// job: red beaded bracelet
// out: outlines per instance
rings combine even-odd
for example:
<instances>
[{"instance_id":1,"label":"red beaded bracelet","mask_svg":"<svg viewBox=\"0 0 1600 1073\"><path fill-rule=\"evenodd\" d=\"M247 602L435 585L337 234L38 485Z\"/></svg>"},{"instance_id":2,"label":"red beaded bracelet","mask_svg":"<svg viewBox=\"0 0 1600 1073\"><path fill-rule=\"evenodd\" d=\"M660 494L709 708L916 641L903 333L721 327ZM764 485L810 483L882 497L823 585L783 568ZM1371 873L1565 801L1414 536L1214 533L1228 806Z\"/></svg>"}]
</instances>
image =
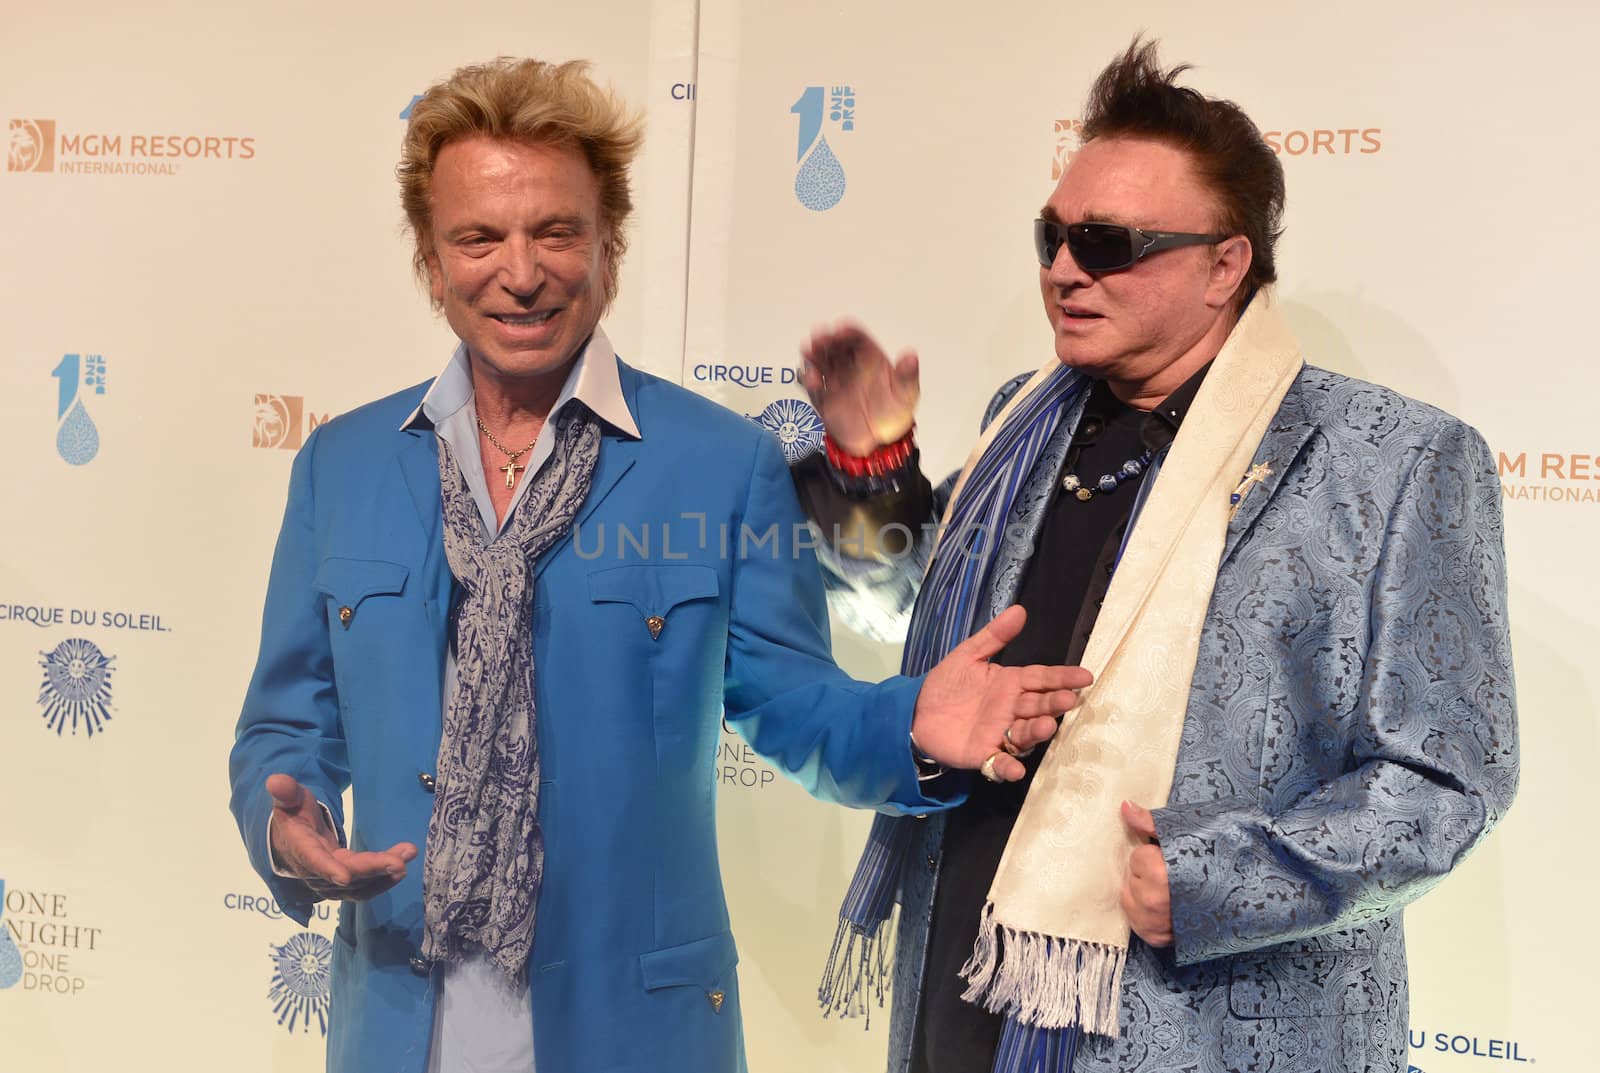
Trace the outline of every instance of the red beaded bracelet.
<instances>
[{"instance_id":1,"label":"red beaded bracelet","mask_svg":"<svg viewBox=\"0 0 1600 1073\"><path fill-rule=\"evenodd\" d=\"M851 477L877 476L898 471L908 461L915 447L913 424L903 437L892 443L876 447L870 454L863 456L852 455L844 451L829 434L824 433L824 443L828 461L833 468Z\"/></svg>"}]
</instances>

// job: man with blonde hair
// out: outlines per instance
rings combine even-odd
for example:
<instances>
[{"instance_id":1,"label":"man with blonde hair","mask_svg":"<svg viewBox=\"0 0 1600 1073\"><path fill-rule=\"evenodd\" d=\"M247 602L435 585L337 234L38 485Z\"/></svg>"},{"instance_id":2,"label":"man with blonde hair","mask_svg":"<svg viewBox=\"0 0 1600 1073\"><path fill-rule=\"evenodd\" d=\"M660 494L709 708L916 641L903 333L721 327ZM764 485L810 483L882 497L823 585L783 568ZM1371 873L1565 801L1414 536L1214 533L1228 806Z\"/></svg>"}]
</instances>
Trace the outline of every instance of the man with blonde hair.
<instances>
[{"instance_id":1,"label":"man with blonde hair","mask_svg":"<svg viewBox=\"0 0 1600 1073\"><path fill-rule=\"evenodd\" d=\"M716 859L713 764L723 715L762 753L820 798L911 815L944 805L920 790L932 764L1023 774L1002 745L1041 741L1087 679L1079 671L989 665L1026 616L1014 610L926 674L872 686L848 679L831 661L821 582L781 450L756 424L619 361L598 322L615 293L630 200L627 170L641 140L637 122L578 65L503 60L460 70L414 105L398 171L419 273L461 343L438 377L319 426L296 459L266 602L261 647L231 759L232 805L253 862L288 916L304 923L318 898L339 899L328 1066L339 1073L610 1073L631 1070L731 1073L744 1067L733 942ZM344 790L357 809L346 836Z\"/></svg>"}]
</instances>

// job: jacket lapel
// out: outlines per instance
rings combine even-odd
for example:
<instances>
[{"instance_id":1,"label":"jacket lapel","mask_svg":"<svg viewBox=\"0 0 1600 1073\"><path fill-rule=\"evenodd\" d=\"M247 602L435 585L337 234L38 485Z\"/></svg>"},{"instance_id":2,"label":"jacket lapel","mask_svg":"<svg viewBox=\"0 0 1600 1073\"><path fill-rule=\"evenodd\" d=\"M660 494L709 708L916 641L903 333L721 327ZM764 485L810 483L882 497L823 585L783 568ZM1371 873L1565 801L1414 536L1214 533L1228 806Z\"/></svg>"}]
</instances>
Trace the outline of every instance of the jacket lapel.
<instances>
[{"instance_id":1,"label":"jacket lapel","mask_svg":"<svg viewBox=\"0 0 1600 1073\"><path fill-rule=\"evenodd\" d=\"M441 498L438 468L437 440L431 429L408 429L402 433L407 442L402 446L397 459L424 533L433 533L438 527L441 516Z\"/></svg>"},{"instance_id":2,"label":"jacket lapel","mask_svg":"<svg viewBox=\"0 0 1600 1073\"><path fill-rule=\"evenodd\" d=\"M991 618L1017 600L1029 564L1033 558L1051 505L1054 501L1053 488L1091 392L1085 388L1069 402L1057 426L1046 442L1011 510L1010 518L1023 530L1000 541L996 560L987 570Z\"/></svg>"},{"instance_id":3,"label":"jacket lapel","mask_svg":"<svg viewBox=\"0 0 1600 1073\"><path fill-rule=\"evenodd\" d=\"M602 444L586 498L568 531L539 557L534 568L534 579L539 578L560 555L600 505L634 465L644 447L642 438L646 433L637 399L639 374L618 358L617 363L620 389L629 412L642 437L637 440L602 421Z\"/></svg>"},{"instance_id":4,"label":"jacket lapel","mask_svg":"<svg viewBox=\"0 0 1600 1073\"><path fill-rule=\"evenodd\" d=\"M1321 422L1311 394L1307 388L1303 370L1291 386L1253 457L1253 468L1265 466L1260 480L1252 482L1244 489L1237 509L1229 523L1219 569L1230 561L1239 544L1276 492L1297 456Z\"/></svg>"},{"instance_id":5,"label":"jacket lapel","mask_svg":"<svg viewBox=\"0 0 1600 1073\"><path fill-rule=\"evenodd\" d=\"M426 543L421 558L424 576L417 579L426 586L426 598L430 624L436 634L442 651L454 579L450 572L443 548L441 495L438 471L437 439L431 429L408 429L401 434L405 439L397 455L396 461L418 519L421 539Z\"/></svg>"},{"instance_id":6,"label":"jacket lapel","mask_svg":"<svg viewBox=\"0 0 1600 1073\"><path fill-rule=\"evenodd\" d=\"M600 504L635 463L640 443L607 430L602 437L602 444L587 496L572 525L561 537L538 557L534 570L536 580L562 552Z\"/></svg>"}]
</instances>

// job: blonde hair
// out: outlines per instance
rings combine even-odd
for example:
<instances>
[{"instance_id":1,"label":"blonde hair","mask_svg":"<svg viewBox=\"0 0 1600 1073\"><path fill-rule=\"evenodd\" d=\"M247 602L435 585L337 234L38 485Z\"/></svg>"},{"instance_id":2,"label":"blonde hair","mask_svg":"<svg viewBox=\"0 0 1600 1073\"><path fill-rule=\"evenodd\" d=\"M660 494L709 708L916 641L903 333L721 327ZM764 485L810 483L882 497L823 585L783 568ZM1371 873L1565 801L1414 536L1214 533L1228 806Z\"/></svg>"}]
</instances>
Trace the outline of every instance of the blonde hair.
<instances>
[{"instance_id":1,"label":"blonde hair","mask_svg":"<svg viewBox=\"0 0 1600 1073\"><path fill-rule=\"evenodd\" d=\"M602 237L609 254L605 285L607 305L615 298L617 269L628 245L623 228L633 208L628 170L643 141L642 123L611 90L601 88L587 76L588 62L570 61L558 65L530 59L502 57L490 62L461 68L444 81L431 86L412 108L396 173L401 187L401 202L415 239L414 268L424 283L428 282L427 256L432 253L431 186L433 167L440 151L450 142L475 136L537 144L571 145L582 151L599 184Z\"/></svg>"}]
</instances>

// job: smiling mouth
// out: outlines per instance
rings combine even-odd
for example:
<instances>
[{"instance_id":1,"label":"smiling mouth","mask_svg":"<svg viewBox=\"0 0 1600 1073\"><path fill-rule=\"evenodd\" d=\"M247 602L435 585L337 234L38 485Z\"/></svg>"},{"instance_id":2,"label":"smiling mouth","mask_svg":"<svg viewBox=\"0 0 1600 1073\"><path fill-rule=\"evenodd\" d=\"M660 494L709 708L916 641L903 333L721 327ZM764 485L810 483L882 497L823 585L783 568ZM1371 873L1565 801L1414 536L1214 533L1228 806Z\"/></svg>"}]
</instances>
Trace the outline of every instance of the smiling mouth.
<instances>
[{"instance_id":1,"label":"smiling mouth","mask_svg":"<svg viewBox=\"0 0 1600 1073\"><path fill-rule=\"evenodd\" d=\"M559 310L554 309L522 314L490 314L491 319L510 326L532 326L544 323L553 317Z\"/></svg>"}]
</instances>

